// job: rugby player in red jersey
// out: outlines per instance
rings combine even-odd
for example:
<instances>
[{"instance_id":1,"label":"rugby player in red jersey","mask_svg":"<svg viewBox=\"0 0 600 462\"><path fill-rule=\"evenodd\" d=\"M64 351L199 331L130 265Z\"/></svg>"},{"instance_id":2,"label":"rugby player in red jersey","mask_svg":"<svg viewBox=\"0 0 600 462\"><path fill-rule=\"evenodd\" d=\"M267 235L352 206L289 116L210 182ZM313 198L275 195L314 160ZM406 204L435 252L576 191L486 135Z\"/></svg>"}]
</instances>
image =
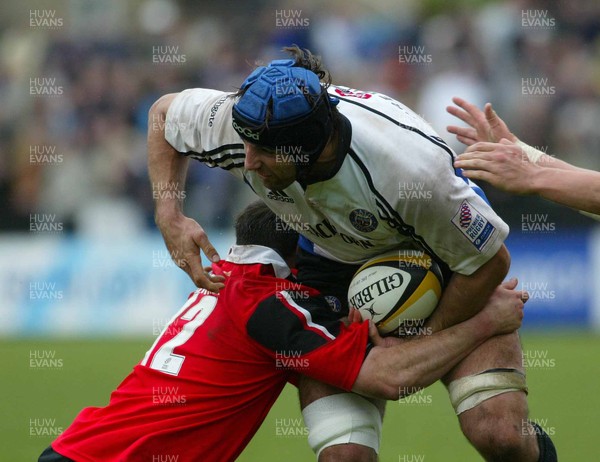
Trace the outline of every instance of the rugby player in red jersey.
<instances>
[{"instance_id":1,"label":"rugby player in red jersey","mask_svg":"<svg viewBox=\"0 0 600 462\"><path fill-rule=\"evenodd\" d=\"M484 310L471 319L433 335L405 342L395 338L381 339L373 325L367 322L343 324L334 313L322 308L329 304L317 291L294 281L289 268L294 259L298 235L283 226L263 202L249 205L236 221L236 242L225 259L213 265L213 271L226 277L225 287L217 294L200 288L194 292L157 339L140 362L112 394L108 406L85 408L40 457L39 462L100 462L171 460L182 462L225 462L234 460L249 442L287 382L296 382L299 373L346 390L382 399L397 399L404 390L417 390L436 381L461 359L490 337L515 331L520 326L523 315L522 292L515 291L516 279L497 288ZM357 432L368 431L369 420L356 416Z\"/></svg>"},{"instance_id":2,"label":"rugby player in red jersey","mask_svg":"<svg viewBox=\"0 0 600 462\"><path fill-rule=\"evenodd\" d=\"M223 282L216 276L209 277L202 272L201 252L214 262L220 259L201 225L183 214L180 199L190 158L227 171L248 185L280 218L297 227L301 235L297 263L299 282L316 288L331 300L331 309L341 317L347 314L346 289L359 264L393 249L423 249L445 269L448 282L438 306L427 323L435 332L465 320L481 310L509 270L510 257L504 243L509 227L492 209L481 190L452 166L456 155L424 120L400 102L382 94L334 85L319 59L306 50L289 47L293 59L273 61L252 71L236 93L197 88L163 96L150 109L150 119L165 122L148 128L148 164L152 186L169 185L175 194L156 202L155 219L168 247L198 287L217 291ZM527 390L518 333L490 338L443 377L464 435L487 461L553 462L557 457L550 437L528 420ZM376 460L379 446L381 421L372 421L372 437L358 441L352 423L355 412L370 415L377 404L349 394L344 405L338 405L340 390L304 378L300 384L300 403L309 428L309 441L321 462L329 460L359 461ZM326 411L334 406L339 410L333 417ZM310 422L319 422L318 431Z\"/></svg>"}]
</instances>

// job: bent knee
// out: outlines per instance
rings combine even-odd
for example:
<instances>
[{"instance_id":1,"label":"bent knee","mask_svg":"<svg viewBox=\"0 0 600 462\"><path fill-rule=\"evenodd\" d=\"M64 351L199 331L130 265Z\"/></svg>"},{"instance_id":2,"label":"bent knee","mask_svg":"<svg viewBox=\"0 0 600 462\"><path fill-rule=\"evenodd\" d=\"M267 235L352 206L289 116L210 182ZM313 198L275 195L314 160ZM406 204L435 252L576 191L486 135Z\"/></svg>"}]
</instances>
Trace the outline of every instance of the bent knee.
<instances>
[{"instance_id":1,"label":"bent knee","mask_svg":"<svg viewBox=\"0 0 600 462\"><path fill-rule=\"evenodd\" d=\"M527 444L526 438L523 434L520 426L513 423L499 423L492 426L487 426L480 428L478 432L466 435L473 446L489 461L499 461L520 460L521 455L526 452Z\"/></svg>"},{"instance_id":2,"label":"bent knee","mask_svg":"<svg viewBox=\"0 0 600 462\"><path fill-rule=\"evenodd\" d=\"M460 415L461 430L474 447L488 460L518 460L520 456L528 445L529 428L527 422L527 403L523 392L511 392L491 399Z\"/></svg>"}]
</instances>

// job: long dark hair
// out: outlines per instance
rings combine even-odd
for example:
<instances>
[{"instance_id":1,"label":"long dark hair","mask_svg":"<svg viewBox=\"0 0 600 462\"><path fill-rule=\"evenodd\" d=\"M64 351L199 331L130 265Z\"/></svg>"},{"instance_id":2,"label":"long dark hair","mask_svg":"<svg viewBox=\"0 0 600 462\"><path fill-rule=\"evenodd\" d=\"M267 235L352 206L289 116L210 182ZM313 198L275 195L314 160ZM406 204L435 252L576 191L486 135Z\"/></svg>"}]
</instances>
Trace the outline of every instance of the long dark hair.
<instances>
[{"instance_id":1,"label":"long dark hair","mask_svg":"<svg viewBox=\"0 0 600 462\"><path fill-rule=\"evenodd\" d=\"M296 44L282 48L282 51L287 52L294 61L296 66L310 70L318 76L324 88L328 88L332 83L331 73L323 66L321 57L312 53L309 49L302 49ZM238 91L231 96L235 98L242 97L247 89L238 89Z\"/></svg>"},{"instance_id":2,"label":"long dark hair","mask_svg":"<svg viewBox=\"0 0 600 462\"><path fill-rule=\"evenodd\" d=\"M290 54L290 58L295 60L296 66L305 68L311 71L317 75L326 88L332 83L331 74L323 65L321 57L313 54L309 49L301 49L298 45L293 45L288 47L284 47L282 50Z\"/></svg>"}]
</instances>

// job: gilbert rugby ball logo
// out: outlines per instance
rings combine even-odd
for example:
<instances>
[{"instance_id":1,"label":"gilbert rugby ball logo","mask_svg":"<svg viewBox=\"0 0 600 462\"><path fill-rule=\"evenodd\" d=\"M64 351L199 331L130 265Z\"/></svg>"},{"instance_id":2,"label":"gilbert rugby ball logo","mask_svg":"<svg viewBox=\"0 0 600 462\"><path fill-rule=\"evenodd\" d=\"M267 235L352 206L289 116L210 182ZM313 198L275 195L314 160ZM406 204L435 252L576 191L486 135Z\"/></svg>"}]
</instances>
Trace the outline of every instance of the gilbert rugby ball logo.
<instances>
[{"instance_id":1,"label":"gilbert rugby ball logo","mask_svg":"<svg viewBox=\"0 0 600 462\"><path fill-rule=\"evenodd\" d=\"M377 316L379 316L383 313L377 313L373 307L375 303L372 303L370 306L363 308L363 311L365 311L369 313L371 317L371 319L373 319Z\"/></svg>"},{"instance_id":2,"label":"gilbert rugby ball logo","mask_svg":"<svg viewBox=\"0 0 600 462\"><path fill-rule=\"evenodd\" d=\"M358 309L367 311L373 320L377 322L381 319L377 318L390 310L388 306L386 309L386 302L393 301L385 296L388 294L395 292L401 295L405 290L411 280L411 275L404 271L394 268L381 266L375 269L367 268L359 274L367 273L359 279L353 280L349 288L349 305ZM376 309L376 304L378 309L385 309L381 314Z\"/></svg>"},{"instance_id":3,"label":"gilbert rugby ball logo","mask_svg":"<svg viewBox=\"0 0 600 462\"><path fill-rule=\"evenodd\" d=\"M464 200L459 207L451 221L468 240L480 251L484 248L494 234L495 228L484 215L479 212L468 200Z\"/></svg>"}]
</instances>

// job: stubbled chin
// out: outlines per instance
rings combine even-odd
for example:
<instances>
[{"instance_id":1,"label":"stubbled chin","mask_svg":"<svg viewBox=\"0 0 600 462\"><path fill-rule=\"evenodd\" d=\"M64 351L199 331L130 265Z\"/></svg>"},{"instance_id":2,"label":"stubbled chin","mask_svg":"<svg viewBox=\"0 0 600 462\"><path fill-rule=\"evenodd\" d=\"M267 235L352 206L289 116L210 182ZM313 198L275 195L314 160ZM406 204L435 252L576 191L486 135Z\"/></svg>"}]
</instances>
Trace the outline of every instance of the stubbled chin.
<instances>
[{"instance_id":1,"label":"stubbled chin","mask_svg":"<svg viewBox=\"0 0 600 462\"><path fill-rule=\"evenodd\" d=\"M268 189L273 190L280 190L285 188L287 186L283 186L280 182L274 181L269 180L271 179L265 179L267 180L263 180L263 183Z\"/></svg>"},{"instance_id":2,"label":"stubbled chin","mask_svg":"<svg viewBox=\"0 0 600 462\"><path fill-rule=\"evenodd\" d=\"M273 188L277 185L273 183L275 183L270 177L264 178L260 176L258 176L258 177L260 181L266 188L271 189L275 189Z\"/></svg>"},{"instance_id":3,"label":"stubbled chin","mask_svg":"<svg viewBox=\"0 0 600 462\"><path fill-rule=\"evenodd\" d=\"M270 177L266 178L261 178L261 181L265 187L271 190L282 190L286 188L291 185L294 181L283 181L279 179L275 179Z\"/></svg>"}]
</instances>

